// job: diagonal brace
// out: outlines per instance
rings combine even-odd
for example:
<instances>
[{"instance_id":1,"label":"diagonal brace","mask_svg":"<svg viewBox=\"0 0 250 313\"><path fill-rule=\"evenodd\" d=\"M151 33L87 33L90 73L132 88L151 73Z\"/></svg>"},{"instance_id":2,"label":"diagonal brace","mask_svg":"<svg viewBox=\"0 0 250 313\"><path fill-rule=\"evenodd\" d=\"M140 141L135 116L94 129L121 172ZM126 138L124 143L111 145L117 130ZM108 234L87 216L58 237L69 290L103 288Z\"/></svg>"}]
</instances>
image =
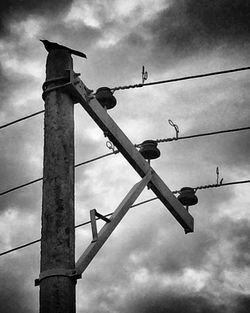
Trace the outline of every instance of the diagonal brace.
<instances>
[{"instance_id":1,"label":"diagonal brace","mask_svg":"<svg viewBox=\"0 0 250 313\"><path fill-rule=\"evenodd\" d=\"M85 251L83 253L78 260L76 264L76 272L79 276L84 271L98 252L114 230L128 211L132 204L134 203L145 187L150 181L152 177L152 172L151 169L143 179L134 185L117 208L110 219L110 222L105 224L100 231L95 241L92 241Z\"/></svg>"}]
</instances>

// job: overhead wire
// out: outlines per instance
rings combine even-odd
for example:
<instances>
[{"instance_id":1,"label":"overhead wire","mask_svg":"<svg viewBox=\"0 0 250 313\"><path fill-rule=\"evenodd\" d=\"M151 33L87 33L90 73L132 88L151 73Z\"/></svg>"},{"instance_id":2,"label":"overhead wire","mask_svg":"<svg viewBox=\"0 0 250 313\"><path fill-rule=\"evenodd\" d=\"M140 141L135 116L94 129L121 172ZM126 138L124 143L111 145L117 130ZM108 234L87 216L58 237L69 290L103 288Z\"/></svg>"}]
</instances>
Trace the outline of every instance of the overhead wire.
<instances>
[{"instance_id":1,"label":"overhead wire","mask_svg":"<svg viewBox=\"0 0 250 313\"><path fill-rule=\"evenodd\" d=\"M9 126L24 120L35 116L45 112L45 110L41 110L41 111L36 112L32 114L26 116L10 122L0 126L0 129L2 129Z\"/></svg>"},{"instance_id":2,"label":"overhead wire","mask_svg":"<svg viewBox=\"0 0 250 313\"><path fill-rule=\"evenodd\" d=\"M208 189L212 188L216 188L226 186L240 184L250 183L250 180L241 180L243 181L238 181L225 183L217 184L213 184L200 186L193 188L196 190Z\"/></svg>"},{"instance_id":3,"label":"overhead wire","mask_svg":"<svg viewBox=\"0 0 250 313\"><path fill-rule=\"evenodd\" d=\"M36 179L23 184L17 186L7 190L0 193L0 196L2 196L9 193L22 188L26 186L30 185L43 180L43 177Z\"/></svg>"},{"instance_id":4,"label":"overhead wire","mask_svg":"<svg viewBox=\"0 0 250 313\"><path fill-rule=\"evenodd\" d=\"M143 83L131 85L120 86L112 88L111 89L113 92L118 90L122 90L134 88L140 88L142 87L155 85L169 83L180 81L188 80L206 77L212 76L225 74L242 71L249 70L250 70L250 67L242 67L240 68L236 68L227 70L212 72L195 75L187 76L176 78L158 81L147 83Z\"/></svg>"},{"instance_id":5,"label":"overhead wire","mask_svg":"<svg viewBox=\"0 0 250 313\"><path fill-rule=\"evenodd\" d=\"M20 189L27 186L43 180L43 177L40 177L40 178L33 180L23 184L17 186L2 192L0 192L0 196L2 196L13 191ZM91 159L77 164L76 163L75 168L76 168L81 166L98 160L104 158L113 154L117 153L119 153L115 151L115 152L108 153Z\"/></svg>"},{"instance_id":6,"label":"overhead wire","mask_svg":"<svg viewBox=\"0 0 250 313\"><path fill-rule=\"evenodd\" d=\"M246 130L250 130L250 126L246 126L246 127L230 129L217 131L204 133L196 134L192 135L182 136L175 137L163 139L156 139L155 141L159 143L175 141L181 140L194 138L208 136L220 134L234 132L242 131Z\"/></svg>"},{"instance_id":7,"label":"overhead wire","mask_svg":"<svg viewBox=\"0 0 250 313\"><path fill-rule=\"evenodd\" d=\"M194 190L197 190L214 188L226 186L233 185L241 184L250 183L250 180L244 180L240 181L237 181L225 183L217 184L204 185L195 187ZM0 256L2 256L13 252L29 246L39 242L41 241L41 239L37 239L32 241L31 241L22 245L20 245L16 247L5 251L1 253L0 252ZM158 199L158 197L154 197L149 199L133 204L130 208L136 207L153 201ZM77 228L87 225L91 223L90 219L89 221L84 222L79 224L74 227ZM104 217L108 217L112 216L114 212L103 215ZM177 190L176 191L172 191L173 194L179 193L181 191ZM97 217L96 216L96 220L98 220L101 218Z\"/></svg>"},{"instance_id":8,"label":"overhead wire","mask_svg":"<svg viewBox=\"0 0 250 313\"><path fill-rule=\"evenodd\" d=\"M157 85L160 84L176 82L181 81L194 79L212 76L225 74L242 71L249 70L250 70L250 67L243 67L239 68L236 68L227 70L212 72L182 77L164 80L146 83L140 84L128 85L115 87L111 88L111 91L123 90L128 89L135 88L139 88L147 86ZM5 124L0 126L0 129L4 128L24 120L45 112L45 110L42 110L18 119Z\"/></svg>"}]
</instances>

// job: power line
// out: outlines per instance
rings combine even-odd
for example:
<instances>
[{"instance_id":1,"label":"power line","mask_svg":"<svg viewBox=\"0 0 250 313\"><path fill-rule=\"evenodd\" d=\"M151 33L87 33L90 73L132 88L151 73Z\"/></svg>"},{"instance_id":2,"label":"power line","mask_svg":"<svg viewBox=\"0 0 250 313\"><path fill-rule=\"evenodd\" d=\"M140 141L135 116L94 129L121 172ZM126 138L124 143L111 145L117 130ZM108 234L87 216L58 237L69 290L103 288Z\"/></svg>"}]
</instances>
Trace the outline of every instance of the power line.
<instances>
[{"instance_id":1,"label":"power line","mask_svg":"<svg viewBox=\"0 0 250 313\"><path fill-rule=\"evenodd\" d=\"M225 133L241 131L250 129L250 126L247 127L224 130L213 132L198 134L191 135L185 136L168 138L164 139L157 139L155 140L159 143L175 141L185 139L207 136ZM114 149L113 145L110 149L114 150L113 151L109 153L99 156L83 162L76 164L75 167L76 168L89 163L93 162L111 155L119 153L119 151ZM32 184L43 180L42 176L41 178L36 179L23 184L17 186L2 192L0 192L0 196L2 196L11 192L22 188ZM139 147L140 145L141 144L137 144L134 146Z\"/></svg>"},{"instance_id":2,"label":"power line","mask_svg":"<svg viewBox=\"0 0 250 313\"><path fill-rule=\"evenodd\" d=\"M165 80L157 81L149 83L139 84L130 85L111 88L112 91L122 90L134 88L139 88L141 87L154 85L166 83L176 82L180 81L193 79L206 77L236 72L242 71L250 69L250 67L240 67L242 68L238 68L221 71L206 73L195 75L187 76L176 78ZM7 127L16 123L32 117L34 116L45 112L45 110L42 110L26 116L8 123L0 126L0 129Z\"/></svg>"},{"instance_id":3,"label":"power line","mask_svg":"<svg viewBox=\"0 0 250 313\"><path fill-rule=\"evenodd\" d=\"M95 158L93 158L89 160L79 163L76 166L75 164L75 168L79 167L88 163L90 163L106 157L109 156L114 155L112 154L116 154L120 151L116 150L115 151L99 156Z\"/></svg>"},{"instance_id":4,"label":"power line","mask_svg":"<svg viewBox=\"0 0 250 313\"><path fill-rule=\"evenodd\" d=\"M32 241L31 241L27 243L16 247L9 250L5 251L1 253L0 252L0 256L2 256L21 249L29 246L32 245L41 241L41 239L37 239ZM77 228L78 228L86 225L91 223L91 221L86 221L88 222L84 222L79 224L74 227ZM108 213L110 214L103 215L106 217L110 217L113 213ZM100 218L98 217L95 219L99 220Z\"/></svg>"},{"instance_id":5,"label":"power line","mask_svg":"<svg viewBox=\"0 0 250 313\"><path fill-rule=\"evenodd\" d=\"M2 196L13 191L20 189L27 186L43 180L43 177L39 178L17 186L7 190L0 193L0 196ZM115 152L108 153L92 159L86 161L75 165L75 168L93 162L102 158L104 158L113 154L117 153L119 153L115 151Z\"/></svg>"},{"instance_id":6,"label":"power line","mask_svg":"<svg viewBox=\"0 0 250 313\"><path fill-rule=\"evenodd\" d=\"M16 120L10 122L6 124L0 126L0 129L2 129L9 126L24 120L29 118L33 117L42 113L44 113L45 110L42 110L26 116L22 118L20 118Z\"/></svg>"},{"instance_id":7,"label":"power line","mask_svg":"<svg viewBox=\"0 0 250 313\"><path fill-rule=\"evenodd\" d=\"M20 189L24 187L35 183L39 181L42 181L43 179L44 178L40 178L33 180L18 186L12 188L7 190L0 193L0 196L2 196L13 191Z\"/></svg>"},{"instance_id":8,"label":"power line","mask_svg":"<svg viewBox=\"0 0 250 313\"><path fill-rule=\"evenodd\" d=\"M167 83L170 83L180 81L188 80L206 77L211 76L219 75L236 72L247 70L249 70L250 68L250 67L241 67L243 68L238 68L220 71L214 72L205 73L196 75L180 77L181 78L176 78L172 79L157 81L149 83L140 84L136 84L132 85L122 86L111 88L112 91L122 90L134 88L140 88L145 86L149 86Z\"/></svg>"},{"instance_id":9,"label":"power line","mask_svg":"<svg viewBox=\"0 0 250 313\"><path fill-rule=\"evenodd\" d=\"M243 181L238 181L225 183L219 184L213 184L200 186L193 188L196 190L208 189L213 188L217 188L219 187L232 185L241 184L250 183L250 180L241 180Z\"/></svg>"},{"instance_id":10,"label":"power line","mask_svg":"<svg viewBox=\"0 0 250 313\"><path fill-rule=\"evenodd\" d=\"M41 241L41 239L37 239L37 240L32 241L25 244L21 245L9 250L5 251L1 253L0 252L0 256L2 256L6 254L8 254L21 249L29 246L39 242Z\"/></svg>"},{"instance_id":11,"label":"power line","mask_svg":"<svg viewBox=\"0 0 250 313\"><path fill-rule=\"evenodd\" d=\"M243 180L241 181L237 181L219 184L213 184L200 186L193 188L196 190L206 189L215 188L232 185L241 184L250 183L250 180ZM32 241L3 252L1 254L0 252L0 256L2 256L21 249L39 242L41 241L41 239L37 239L37 240ZM148 203L157 199L159 199L157 197L153 197L153 198L148 199L137 203L131 206L131 208L135 207ZM86 225L91 223L90 219L89 221L84 222L79 224L74 227L77 228L78 228ZM104 216L104 217L108 217L112 216L113 212L105 215ZM179 193L179 190L178 190L171 192L174 194ZM96 220L98 220L101 218L97 217Z\"/></svg>"},{"instance_id":12,"label":"power line","mask_svg":"<svg viewBox=\"0 0 250 313\"><path fill-rule=\"evenodd\" d=\"M230 129L217 131L205 133L196 134L192 135L176 137L169 138L163 139L156 139L156 142L160 143L164 142L168 142L180 140L194 138L207 136L226 133L232 132L236 132L240 131L249 130L250 128L250 126L245 127L232 129Z\"/></svg>"}]
</instances>

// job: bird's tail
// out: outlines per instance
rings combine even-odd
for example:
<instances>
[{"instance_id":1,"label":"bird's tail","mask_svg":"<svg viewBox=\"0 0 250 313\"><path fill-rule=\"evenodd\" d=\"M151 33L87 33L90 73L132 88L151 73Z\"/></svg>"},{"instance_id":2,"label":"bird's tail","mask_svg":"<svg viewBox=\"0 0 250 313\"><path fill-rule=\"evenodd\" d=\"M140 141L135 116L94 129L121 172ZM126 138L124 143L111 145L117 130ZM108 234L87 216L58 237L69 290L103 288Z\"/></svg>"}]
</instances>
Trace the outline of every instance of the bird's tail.
<instances>
[{"instance_id":1,"label":"bird's tail","mask_svg":"<svg viewBox=\"0 0 250 313\"><path fill-rule=\"evenodd\" d=\"M86 58L87 60L87 56L83 53L79 51L71 49L70 50L71 53L80 57Z\"/></svg>"}]
</instances>

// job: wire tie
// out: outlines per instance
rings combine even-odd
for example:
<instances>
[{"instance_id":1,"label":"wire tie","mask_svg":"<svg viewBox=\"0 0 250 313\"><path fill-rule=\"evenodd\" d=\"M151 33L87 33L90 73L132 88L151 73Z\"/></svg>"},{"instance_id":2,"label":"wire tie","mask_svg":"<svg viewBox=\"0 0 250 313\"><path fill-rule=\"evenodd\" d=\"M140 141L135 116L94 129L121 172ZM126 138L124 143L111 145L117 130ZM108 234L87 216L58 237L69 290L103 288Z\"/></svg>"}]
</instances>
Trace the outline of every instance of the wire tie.
<instances>
[{"instance_id":1,"label":"wire tie","mask_svg":"<svg viewBox=\"0 0 250 313\"><path fill-rule=\"evenodd\" d=\"M116 148L112 142L111 141L107 141L106 143L106 147L111 150L114 152L112 153L118 153L118 149L116 149Z\"/></svg>"},{"instance_id":2,"label":"wire tie","mask_svg":"<svg viewBox=\"0 0 250 313\"><path fill-rule=\"evenodd\" d=\"M148 78L148 72L146 71L145 70L144 64L142 67L142 84L144 84L145 80L149 79Z\"/></svg>"},{"instance_id":3,"label":"wire tie","mask_svg":"<svg viewBox=\"0 0 250 313\"><path fill-rule=\"evenodd\" d=\"M219 182L219 177L220 171L219 173L219 168L217 165L216 170L216 185L219 186L217 185L222 185L223 179L223 177Z\"/></svg>"},{"instance_id":4,"label":"wire tie","mask_svg":"<svg viewBox=\"0 0 250 313\"><path fill-rule=\"evenodd\" d=\"M173 139L178 140L179 130L179 129L178 125L174 123L171 119L168 119L169 124L173 127L174 127L176 133L176 137Z\"/></svg>"}]
</instances>

